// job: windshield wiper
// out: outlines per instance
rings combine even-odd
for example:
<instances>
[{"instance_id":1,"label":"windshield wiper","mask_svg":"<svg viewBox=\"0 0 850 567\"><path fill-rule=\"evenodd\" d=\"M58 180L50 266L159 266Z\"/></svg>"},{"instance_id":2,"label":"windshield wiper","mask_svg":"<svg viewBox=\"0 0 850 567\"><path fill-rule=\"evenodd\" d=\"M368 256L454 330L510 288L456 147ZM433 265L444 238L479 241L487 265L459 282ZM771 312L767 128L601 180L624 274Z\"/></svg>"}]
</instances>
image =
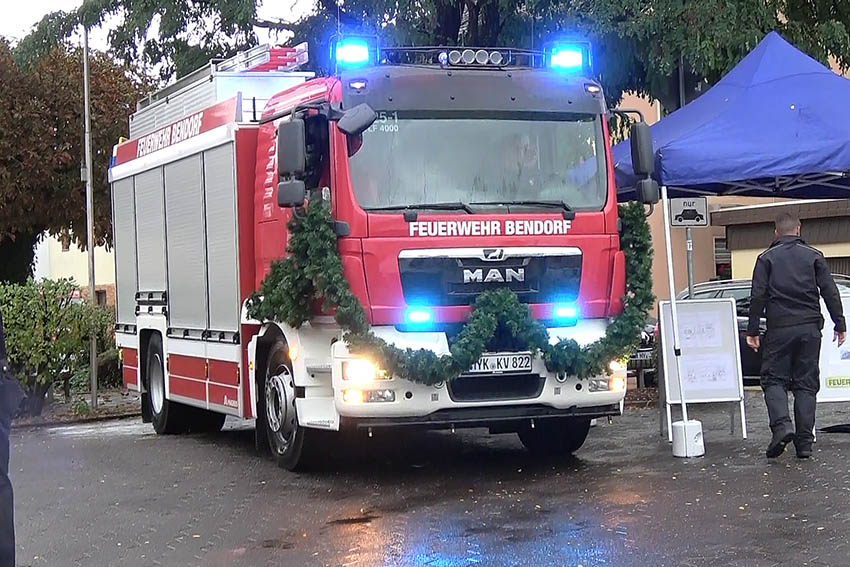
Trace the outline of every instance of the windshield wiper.
<instances>
[{"instance_id":1,"label":"windshield wiper","mask_svg":"<svg viewBox=\"0 0 850 567\"><path fill-rule=\"evenodd\" d=\"M518 201L505 201L483 202L475 202L469 204L476 205L504 205L509 207L513 205L526 206L556 207L568 212L572 211L569 205L563 200L520 200Z\"/></svg>"},{"instance_id":2,"label":"windshield wiper","mask_svg":"<svg viewBox=\"0 0 850 567\"><path fill-rule=\"evenodd\" d=\"M397 205L378 207L372 207L365 209L368 211L392 211L437 210L462 210L469 214L474 214L473 210L467 203L459 202L445 202L401 205Z\"/></svg>"}]
</instances>

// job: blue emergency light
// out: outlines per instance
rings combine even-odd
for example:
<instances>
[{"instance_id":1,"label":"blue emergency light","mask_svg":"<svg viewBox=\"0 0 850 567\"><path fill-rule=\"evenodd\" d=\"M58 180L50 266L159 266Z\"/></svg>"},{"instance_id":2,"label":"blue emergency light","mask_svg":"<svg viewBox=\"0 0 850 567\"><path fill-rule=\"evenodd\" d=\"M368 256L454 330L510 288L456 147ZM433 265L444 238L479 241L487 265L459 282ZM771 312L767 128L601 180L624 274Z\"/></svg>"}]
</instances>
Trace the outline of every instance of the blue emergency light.
<instances>
[{"instance_id":1,"label":"blue emergency light","mask_svg":"<svg viewBox=\"0 0 850 567\"><path fill-rule=\"evenodd\" d=\"M429 327L432 322L433 317L432 310L424 306L418 305L409 307L405 312L404 317L405 323L417 328Z\"/></svg>"},{"instance_id":2,"label":"blue emergency light","mask_svg":"<svg viewBox=\"0 0 850 567\"><path fill-rule=\"evenodd\" d=\"M372 55L375 50L364 37L352 37L340 39L335 43L333 58L339 67L348 68L354 68L367 65L373 61Z\"/></svg>"},{"instance_id":3,"label":"blue emergency light","mask_svg":"<svg viewBox=\"0 0 850 567\"><path fill-rule=\"evenodd\" d=\"M559 324L567 326L571 326L577 324L578 314L578 307L573 303L561 303L555 305L553 311L553 319Z\"/></svg>"},{"instance_id":4,"label":"blue emergency light","mask_svg":"<svg viewBox=\"0 0 850 567\"><path fill-rule=\"evenodd\" d=\"M589 72L591 67L591 55L590 44L586 42L554 42L546 49L548 65L552 69L570 73Z\"/></svg>"}]
</instances>

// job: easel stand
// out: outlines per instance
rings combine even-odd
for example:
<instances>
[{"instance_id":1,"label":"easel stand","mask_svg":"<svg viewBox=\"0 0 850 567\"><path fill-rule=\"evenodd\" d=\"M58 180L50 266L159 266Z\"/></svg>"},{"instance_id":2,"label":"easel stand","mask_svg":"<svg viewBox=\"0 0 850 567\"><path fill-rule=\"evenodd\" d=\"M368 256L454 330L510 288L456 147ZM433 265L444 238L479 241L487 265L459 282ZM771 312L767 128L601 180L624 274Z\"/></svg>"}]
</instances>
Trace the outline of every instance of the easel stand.
<instances>
[{"instance_id":1,"label":"easel stand","mask_svg":"<svg viewBox=\"0 0 850 567\"><path fill-rule=\"evenodd\" d=\"M659 310L661 336L670 339L665 343L662 339L658 378L664 381L664 387L659 389L659 396L664 395L664 405L659 404L659 410L666 412L668 440L673 442L673 452L675 456L690 457L704 454L701 422L689 420L687 403L736 402L740 404L743 435L746 439L745 413L740 358L738 346L734 299L708 300L690 300L681 306L687 307L685 345L688 365L683 364L683 336L680 330L680 306L676 299L673 265L670 208L667 188L665 184L661 188L668 283L670 301L660 303ZM672 404L681 406L682 422L672 423ZM672 369L675 374L675 384L670 383L669 374ZM730 358L730 351L734 351L734 358ZM673 435L676 430L680 436Z\"/></svg>"}]
</instances>

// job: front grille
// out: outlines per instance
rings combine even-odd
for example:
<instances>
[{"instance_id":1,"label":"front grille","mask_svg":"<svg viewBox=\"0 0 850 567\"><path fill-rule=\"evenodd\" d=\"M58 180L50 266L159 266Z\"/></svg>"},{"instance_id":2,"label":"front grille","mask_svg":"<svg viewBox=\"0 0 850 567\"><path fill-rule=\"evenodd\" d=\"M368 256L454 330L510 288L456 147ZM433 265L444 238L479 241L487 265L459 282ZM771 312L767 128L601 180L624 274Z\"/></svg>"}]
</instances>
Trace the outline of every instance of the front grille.
<instances>
[{"instance_id":1,"label":"front grille","mask_svg":"<svg viewBox=\"0 0 850 567\"><path fill-rule=\"evenodd\" d=\"M581 277L582 255L573 249L569 254L535 255L506 255L499 261L488 260L469 254L452 256L452 250L439 251L446 256L400 256L398 261L403 293L407 304L426 303L432 305L471 305L480 293L497 288L506 287L514 291L523 303L544 303L573 301L577 298Z\"/></svg>"},{"instance_id":2,"label":"front grille","mask_svg":"<svg viewBox=\"0 0 850 567\"><path fill-rule=\"evenodd\" d=\"M541 393L546 379L537 374L527 374L509 375L503 374L501 375L486 375L462 376L448 382L448 391L452 400L458 402L489 401L501 401L537 398Z\"/></svg>"}]
</instances>

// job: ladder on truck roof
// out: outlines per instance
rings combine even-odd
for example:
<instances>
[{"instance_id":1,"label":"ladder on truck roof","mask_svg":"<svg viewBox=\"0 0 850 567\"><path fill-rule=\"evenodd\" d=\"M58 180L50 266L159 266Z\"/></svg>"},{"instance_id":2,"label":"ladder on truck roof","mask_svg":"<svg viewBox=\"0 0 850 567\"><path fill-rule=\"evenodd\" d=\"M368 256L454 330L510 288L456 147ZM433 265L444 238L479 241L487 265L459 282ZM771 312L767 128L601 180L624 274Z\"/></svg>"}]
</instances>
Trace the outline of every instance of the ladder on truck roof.
<instances>
[{"instance_id":1,"label":"ladder on truck roof","mask_svg":"<svg viewBox=\"0 0 850 567\"><path fill-rule=\"evenodd\" d=\"M309 60L307 42L292 47L261 45L239 53L227 59L212 60L209 64L181 78L138 102L136 112L130 116L129 134L131 139L141 137L191 114L239 94L242 99L242 121L257 121L269 98L277 93L314 77L314 73L297 70Z\"/></svg>"}]
</instances>

